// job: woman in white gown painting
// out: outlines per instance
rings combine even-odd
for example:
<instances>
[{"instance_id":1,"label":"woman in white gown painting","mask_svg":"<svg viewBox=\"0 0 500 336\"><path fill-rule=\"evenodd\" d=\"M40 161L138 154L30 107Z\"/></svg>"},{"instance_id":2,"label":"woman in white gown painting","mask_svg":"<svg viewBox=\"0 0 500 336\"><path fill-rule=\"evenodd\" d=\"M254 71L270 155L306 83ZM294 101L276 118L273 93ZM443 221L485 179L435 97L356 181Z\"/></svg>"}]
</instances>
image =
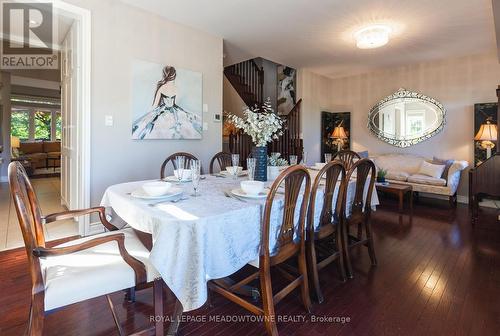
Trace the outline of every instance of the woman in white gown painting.
<instances>
[{"instance_id":1,"label":"woman in white gown painting","mask_svg":"<svg viewBox=\"0 0 500 336\"><path fill-rule=\"evenodd\" d=\"M132 135L133 139L201 139L202 130L201 119L199 115L185 110L176 104L177 88L175 84L175 80L177 75L175 67L170 66L163 67L163 78L158 82L151 111L147 113L134 122L132 130Z\"/></svg>"}]
</instances>

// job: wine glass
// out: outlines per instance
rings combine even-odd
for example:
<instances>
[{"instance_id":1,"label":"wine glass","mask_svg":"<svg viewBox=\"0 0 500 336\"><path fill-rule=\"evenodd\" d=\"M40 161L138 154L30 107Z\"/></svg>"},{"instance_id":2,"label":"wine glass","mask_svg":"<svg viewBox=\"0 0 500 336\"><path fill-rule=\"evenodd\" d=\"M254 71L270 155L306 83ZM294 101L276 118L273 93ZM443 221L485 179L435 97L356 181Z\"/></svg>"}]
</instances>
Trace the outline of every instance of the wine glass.
<instances>
[{"instance_id":1,"label":"wine glass","mask_svg":"<svg viewBox=\"0 0 500 336\"><path fill-rule=\"evenodd\" d=\"M330 153L326 153L324 154L325 162L325 163L329 163L332 159L332 154Z\"/></svg>"},{"instance_id":2,"label":"wine glass","mask_svg":"<svg viewBox=\"0 0 500 336\"><path fill-rule=\"evenodd\" d=\"M233 179L236 179L238 175L239 159L239 154L233 154L231 155L232 163L232 169Z\"/></svg>"},{"instance_id":3,"label":"wine glass","mask_svg":"<svg viewBox=\"0 0 500 336\"><path fill-rule=\"evenodd\" d=\"M176 156L175 159L176 166L177 170L175 171L174 172L178 180L178 185L180 185L183 177L183 173L185 166L185 157L183 156Z\"/></svg>"},{"instance_id":4,"label":"wine glass","mask_svg":"<svg viewBox=\"0 0 500 336\"><path fill-rule=\"evenodd\" d=\"M289 161L290 165L296 165L298 160L298 156L296 155L289 155Z\"/></svg>"},{"instance_id":5,"label":"wine glass","mask_svg":"<svg viewBox=\"0 0 500 336\"><path fill-rule=\"evenodd\" d=\"M191 160L190 166L191 170L191 176L194 192L195 193L191 195L194 197L200 196L197 192L201 175L201 165L199 160Z\"/></svg>"},{"instance_id":6,"label":"wine glass","mask_svg":"<svg viewBox=\"0 0 500 336\"><path fill-rule=\"evenodd\" d=\"M301 163L302 165L307 167L307 152L304 151L302 155L302 161Z\"/></svg>"},{"instance_id":7,"label":"wine glass","mask_svg":"<svg viewBox=\"0 0 500 336\"><path fill-rule=\"evenodd\" d=\"M256 158L247 158L247 163L248 179L251 181L253 181L255 176Z\"/></svg>"}]
</instances>

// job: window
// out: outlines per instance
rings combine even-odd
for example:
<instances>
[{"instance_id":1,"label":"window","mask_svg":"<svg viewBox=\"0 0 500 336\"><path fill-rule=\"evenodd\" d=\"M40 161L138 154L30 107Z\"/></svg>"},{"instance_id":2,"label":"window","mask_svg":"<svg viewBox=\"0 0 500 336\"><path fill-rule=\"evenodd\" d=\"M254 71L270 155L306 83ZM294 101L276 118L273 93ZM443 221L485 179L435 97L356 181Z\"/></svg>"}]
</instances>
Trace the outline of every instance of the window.
<instances>
[{"instance_id":1,"label":"window","mask_svg":"<svg viewBox=\"0 0 500 336\"><path fill-rule=\"evenodd\" d=\"M56 112L55 125L56 140L61 140L62 124L62 117L61 112Z\"/></svg>"},{"instance_id":2,"label":"window","mask_svg":"<svg viewBox=\"0 0 500 336\"><path fill-rule=\"evenodd\" d=\"M61 113L58 109L38 108L33 107L13 106L12 108L11 121L11 135L18 137L22 141L39 141L43 140L48 141L52 141L61 140L61 134L62 120Z\"/></svg>"},{"instance_id":3,"label":"window","mask_svg":"<svg viewBox=\"0 0 500 336\"><path fill-rule=\"evenodd\" d=\"M29 140L30 136L30 111L25 109L13 108L12 107L11 124L11 135L14 136L19 137L20 140Z\"/></svg>"},{"instance_id":4,"label":"window","mask_svg":"<svg viewBox=\"0 0 500 336\"><path fill-rule=\"evenodd\" d=\"M42 111L38 110L40 111L35 111L34 116L34 140L51 140L52 114L50 111Z\"/></svg>"}]
</instances>

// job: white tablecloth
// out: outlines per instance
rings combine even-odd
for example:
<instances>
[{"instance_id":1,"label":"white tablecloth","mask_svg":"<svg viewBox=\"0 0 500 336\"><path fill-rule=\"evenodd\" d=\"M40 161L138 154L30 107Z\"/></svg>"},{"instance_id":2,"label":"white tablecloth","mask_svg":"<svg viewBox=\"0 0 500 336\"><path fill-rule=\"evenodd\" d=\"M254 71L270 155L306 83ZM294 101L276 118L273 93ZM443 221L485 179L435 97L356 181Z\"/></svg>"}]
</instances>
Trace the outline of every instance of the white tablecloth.
<instances>
[{"instance_id":1,"label":"white tablecloth","mask_svg":"<svg viewBox=\"0 0 500 336\"><path fill-rule=\"evenodd\" d=\"M265 200L250 200L243 202L236 199L225 197L224 192L239 186L239 180L209 176L200 183L200 196L181 201L177 203L167 202L152 207L148 205L151 201L137 199L127 194L139 188L145 181L120 184L109 187L104 194L101 204L112 209L119 216L135 229L152 234L154 244L149 258L166 283L182 304L184 311L194 310L202 306L207 301L207 282L212 279L222 278L231 275L259 256L259 249L261 221ZM282 211L282 194L277 199L273 206L271 221L270 247L272 252L275 247ZM322 206L322 197L318 194L315 224L319 221L320 210ZM192 183L183 184L185 196L192 193ZM354 189L354 181L350 182L347 197L352 200ZM374 189L371 204L373 208L379 204L377 194Z\"/></svg>"}]
</instances>

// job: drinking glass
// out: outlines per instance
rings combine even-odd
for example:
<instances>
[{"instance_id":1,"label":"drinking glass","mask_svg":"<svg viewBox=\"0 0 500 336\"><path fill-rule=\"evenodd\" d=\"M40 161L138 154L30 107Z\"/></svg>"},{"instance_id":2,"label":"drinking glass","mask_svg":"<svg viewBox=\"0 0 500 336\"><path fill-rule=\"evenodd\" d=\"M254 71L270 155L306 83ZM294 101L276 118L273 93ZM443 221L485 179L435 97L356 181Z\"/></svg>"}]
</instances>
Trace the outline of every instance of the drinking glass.
<instances>
[{"instance_id":1,"label":"drinking glass","mask_svg":"<svg viewBox=\"0 0 500 336\"><path fill-rule=\"evenodd\" d=\"M325 162L325 163L329 163L332 159L332 154L330 153L326 153L324 154Z\"/></svg>"},{"instance_id":2,"label":"drinking glass","mask_svg":"<svg viewBox=\"0 0 500 336\"><path fill-rule=\"evenodd\" d=\"M176 168L177 168L176 172L176 176L178 180L178 185L180 185L183 177L183 173L185 166L185 157L183 156L176 156L175 158Z\"/></svg>"},{"instance_id":3,"label":"drinking glass","mask_svg":"<svg viewBox=\"0 0 500 336\"><path fill-rule=\"evenodd\" d=\"M248 179L251 181L253 181L255 176L256 158L247 158L247 163Z\"/></svg>"},{"instance_id":4,"label":"drinking glass","mask_svg":"<svg viewBox=\"0 0 500 336\"><path fill-rule=\"evenodd\" d=\"M232 170L233 175L233 179L236 179L238 176L239 159L239 154L232 154L231 156L232 162L233 172Z\"/></svg>"},{"instance_id":5,"label":"drinking glass","mask_svg":"<svg viewBox=\"0 0 500 336\"><path fill-rule=\"evenodd\" d=\"M201 165L199 160L192 160L190 165L191 171L191 176L194 192L195 193L191 195L194 197L200 196L197 192L201 175Z\"/></svg>"},{"instance_id":6,"label":"drinking glass","mask_svg":"<svg viewBox=\"0 0 500 336\"><path fill-rule=\"evenodd\" d=\"M297 164L298 156L296 155L289 155L289 161L290 165L295 165Z\"/></svg>"},{"instance_id":7,"label":"drinking glass","mask_svg":"<svg viewBox=\"0 0 500 336\"><path fill-rule=\"evenodd\" d=\"M302 165L307 166L307 152L303 152L302 157Z\"/></svg>"}]
</instances>

